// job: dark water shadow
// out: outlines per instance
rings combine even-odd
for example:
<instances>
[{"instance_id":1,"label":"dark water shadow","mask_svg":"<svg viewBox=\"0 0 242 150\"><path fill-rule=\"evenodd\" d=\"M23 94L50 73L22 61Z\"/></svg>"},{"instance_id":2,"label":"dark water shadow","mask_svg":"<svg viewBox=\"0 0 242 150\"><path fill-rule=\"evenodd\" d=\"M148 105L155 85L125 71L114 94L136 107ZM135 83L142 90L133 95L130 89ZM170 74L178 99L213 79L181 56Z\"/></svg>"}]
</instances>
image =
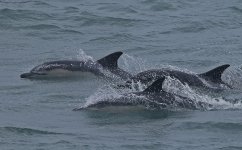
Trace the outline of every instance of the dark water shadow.
<instances>
[{"instance_id":1,"label":"dark water shadow","mask_svg":"<svg viewBox=\"0 0 242 150\"><path fill-rule=\"evenodd\" d=\"M92 124L104 125L115 124L124 124L141 123L155 121L165 120L171 118L180 118L187 117L187 114L191 113L189 112L191 111L181 111L161 110L152 110L145 108L141 106L120 106L116 107L114 106L110 106L112 107L107 107L99 109L88 109L83 109L79 111L76 111L76 113L80 113L86 117L90 122Z\"/></svg>"}]
</instances>

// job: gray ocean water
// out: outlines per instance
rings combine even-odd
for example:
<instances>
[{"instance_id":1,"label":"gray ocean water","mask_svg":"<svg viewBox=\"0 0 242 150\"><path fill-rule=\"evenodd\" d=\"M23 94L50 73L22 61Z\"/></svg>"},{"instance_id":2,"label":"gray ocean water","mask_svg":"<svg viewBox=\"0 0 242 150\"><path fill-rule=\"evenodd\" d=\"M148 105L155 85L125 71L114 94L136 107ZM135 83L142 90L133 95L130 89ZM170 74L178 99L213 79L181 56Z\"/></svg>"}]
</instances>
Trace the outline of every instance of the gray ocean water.
<instances>
[{"instance_id":1,"label":"gray ocean water","mask_svg":"<svg viewBox=\"0 0 242 150\"><path fill-rule=\"evenodd\" d=\"M109 149L187 149L206 150L210 149L227 150L242 150L242 69L242 0L170 0L132 0L113 1L83 0L0 0L0 150L31 150L36 149L40 150ZM162 66L171 66L183 70L201 73L223 64L228 64L232 66L223 74L223 80L234 87L232 90L228 89L217 95L212 95L208 93L199 94L186 87L176 91L182 91L190 97L212 103L215 109L210 110L172 111L152 110L145 108L116 107L104 109L77 111L71 111L89 102L97 101L103 97L113 95L115 91L109 89L107 83L87 74L75 79L70 78L51 80L36 80L20 79L19 74L28 71L35 66L46 61L65 59L82 59L88 56L97 59L116 51L123 51L124 53L119 62L120 67L130 72L135 73L152 68L158 68ZM231 103L223 99L229 99L237 103Z\"/></svg>"}]
</instances>

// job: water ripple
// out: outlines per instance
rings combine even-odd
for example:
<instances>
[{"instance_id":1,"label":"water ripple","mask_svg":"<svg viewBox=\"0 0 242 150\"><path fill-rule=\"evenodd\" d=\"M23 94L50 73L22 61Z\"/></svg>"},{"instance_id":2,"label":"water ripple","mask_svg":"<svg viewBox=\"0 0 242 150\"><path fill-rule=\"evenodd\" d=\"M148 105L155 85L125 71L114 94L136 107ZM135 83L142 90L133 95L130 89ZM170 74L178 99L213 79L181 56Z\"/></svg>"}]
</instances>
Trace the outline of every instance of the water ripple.
<instances>
[{"instance_id":1,"label":"water ripple","mask_svg":"<svg viewBox=\"0 0 242 150\"><path fill-rule=\"evenodd\" d=\"M234 6L232 7L230 7L230 9L239 14L242 14L242 9L238 7Z\"/></svg>"},{"instance_id":2,"label":"water ripple","mask_svg":"<svg viewBox=\"0 0 242 150\"><path fill-rule=\"evenodd\" d=\"M213 129L211 130L217 129L221 130L225 131L223 130L234 131L241 131L242 129L242 124L240 123L234 123L218 122L206 122L202 123L194 122L185 122L187 123L183 123L182 126L183 130L184 128L187 129L191 130L200 129L209 129L207 130Z\"/></svg>"},{"instance_id":3,"label":"water ripple","mask_svg":"<svg viewBox=\"0 0 242 150\"><path fill-rule=\"evenodd\" d=\"M218 148L221 150L241 150L242 148L241 146L226 146L228 147Z\"/></svg>"},{"instance_id":4,"label":"water ripple","mask_svg":"<svg viewBox=\"0 0 242 150\"><path fill-rule=\"evenodd\" d=\"M129 13L130 14L137 13L137 12L133 7L129 6L125 7L125 6L116 5L112 4L113 5L106 5L99 8L97 9L100 10L104 10L110 12L118 12Z\"/></svg>"},{"instance_id":5,"label":"water ripple","mask_svg":"<svg viewBox=\"0 0 242 150\"><path fill-rule=\"evenodd\" d=\"M174 30L185 33L194 32L192 33L203 31L209 28L207 28L207 27L199 23L193 22L195 23L190 23L190 25L182 27L175 28Z\"/></svg>"},{"instance_id":6,"label":"water ripple","mask_svg":"<svg viewBox=\"0 0 242 150\"><path fill-rule=\"evenodd\" d=\"M60 134L62 133L51 132L42 130L27 128L16 127L8 126L6 127L0 127L0 133L3 134L9 133L20 134L29 135L44 134L44 135L49 134Z\"/></svg>"},{"instance_id":7,"label":"water ripple","mask_svg":"<svg viewBox=\"0 0 242 150\"><path fill-rule=\"evenodd\" d=\"M114 35L106 37L99 37L89 40L93 42L94 41L99 41L97 42L104 41L116 42L123 41L127 41L131 40L136 39L136 37L130 34L114 34Z\"/></svg>"},{"instance_id":8,"label":"water ripple","mask_svg":"<svg viewBox=\"0 0 242 150\"><path fill-rule=\"evenodd\" d=\"M71 7L65 7L64 9L66 13L75 13L79 12L79 8L70 6Z\"/></svg>"},{"instance_id":9,"label":"water ripple","mask_svg":"<svg viewBox=\"0 0 242 150\"><path fill-rule=\"evenodd\" d=\"M1 21L2 19L9 20L7 19L16 21L20 20L19 21L23 20L27 21L31 20L33 21L40 20L38 21L42 20L46 20L45 21L49 19L50 19L54 18L50 15L40 11L34 10L36 11L32 10L24 10L20 9L14 10L15 9L3 8L5 9L0 9L0 17Z\"/></svg>"},{"instance_id":10,"label":"water ripple","mask_svg":"<svg viewBox=\"0 0 242 150\"><path fill-rule=\"evenodd\" d=\"M155 4L151 6L151 10L154 11L160 11L171 10L175 10L175 9L171 3L159 2L155 3Z\"/></svg>"},{"instance_id":11,"label":"water ripple","mask_svg":"<svg viewBox=\"0 0 242 150\"><path fill-rule=\"evenodd\" d=\"M26 26L22 28L28 29L41 30L45 29L50 30L56 30L60 29L60 27L56 25L46 24L39 24L37 25Z\"/></svg>"},{"instance_id":12,"label":"water ripple","mask_svg":"<svg viewBox=\"0 0 242 150\"><path fill-rule=\"evenodd\" d=\"M33 0L25 1L13 1L7 0L3 1L5 0L0 0L0 3L7 4L17 4L23 6L30 5L31 7L36 6L45 7L49 7L51 8L56 7L46 2L40 1L31 1Z\"/></svg>"},{"instance_id":13,"label":"water ripple","mask_svg":"<svg viewBox=\"0 0 242 150\"><path fill-rule=\"evenodd\" d=\"M109 25L126 26L132 26L141 21L141 20L127 18L121 17L116 17L104 16L100 16L92 14L87 12L83 12L81 15L81 17L78 17L74 20L79 21L83 22L82 23L82 26L86 26L99 25Z\"/></svg>"}]
</instances>

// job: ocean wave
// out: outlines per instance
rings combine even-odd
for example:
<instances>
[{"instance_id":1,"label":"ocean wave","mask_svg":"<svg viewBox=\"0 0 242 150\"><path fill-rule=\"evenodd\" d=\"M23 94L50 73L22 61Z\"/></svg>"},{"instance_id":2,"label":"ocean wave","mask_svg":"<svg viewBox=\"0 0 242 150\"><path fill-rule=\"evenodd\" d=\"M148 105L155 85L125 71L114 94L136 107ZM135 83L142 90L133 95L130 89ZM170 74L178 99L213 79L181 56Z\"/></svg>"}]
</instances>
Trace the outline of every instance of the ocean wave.
<instances>
[{"instance_id":1,"label":"ocean wave","mask_svg":"<svg viewBox=\"0 0 242 150\"><path fill-rule=\"evenodd\" d=\"M187 123L182 123L181 128L184 129L184 128L187 129L192 130L197 129L201 129L212 130L216 129L226 131L224 130L231 131L241 131L242 129L242 124L240 123L235 123L219 122L206 122L202 123L194 122L185 122Z\"/></svg>"},{"instance_id":2,"label":"ocean wave","mask_svg":"<svg viewBox=\"0 0 242 150\"><path fill-rule=\"evenodd\" d=\"M29 135L44 134L42 135L51 134L62 134L60 133L47 131L35 129L29 128L16 127L8 126L6 127L0 127L0 133L3 134L9 133L20 134Z\"/></svg>"},{"instance_id":3,"label":"ocean wave","mask_svg":"<svg viewBox=\"0 0 242 150\"><path fill-rule=\"evenodd\" d=\"M172 10L176 10L174 6L170 3L162 2L157 2L151 6L150 9L153 11L159 11Z\"/></svg>"},{"instance_id":4,"label":"ocean wave","mask_svg":"<svg viewBox=\"0 0 242 150\"><path fill-rule=\"evenodd\" d=\"M82 12L80 16L76 17L75 21L79 21L83 22L80 24L83 26L102 25L110 25L125 26L123 27L129 26L133 26L138 23L142 21L142 20L127 18L121 17L117 17L105 16L95 15L91 13L87 12Z\"/></svg>"},{"instance_id":5,"label":"ocean wave","mask_svg":"<svg viewBox=\"0 0 242 150\"><path fill-rule=\"evenodd\" d=\"M83 32L78 31L73 29L63 29L60 31L61 33L70 34L75 35L73 34L78 35L83 35Z\"/></svg>"},{"instance_id":6,"label":"ocean wave","mask_svg":"<svg viewBox=\"0 0 242 150\"><path fill-rule=\"evenodd\" d=\"M138 13L136 9L131 6L123 6L115 4L111 4L103 6L102 6L97 9L100 10L104 10L110 12L116 12L127 13L125 14L130 13L128 14Z\"/></svg>"},{"instance_id":7,"label":"ocean wave","mask_svg":"<svg viewBox=\"0 0 242 150\"><path fill-rule=\"evenodd\" d=\"M28 0L30 1L23 1L9 0L0 0L0 3L15 3L13 4L18 3L16 4L28 3L32 1Z\"/></svg>"},{"instance_id":8,"label":"ocean wave","mask_svg":"<svg viewBox=\"0 0 242 150\"><path fill-rule=\"evenodd\" d=\"M134 36L130 34L126 34L124 33L122 34L116 34L104 37L103 36L101 37L97 37L93 39L90 39L90 42L104 42L106 41L113 42L128 41L136 39L136 40L138 39Z\"/></svg>"},{"instance_id":9,"label":"ocean wave","mask_svg":"<svg viewBox=\"0 0 242 150\"><path fill-rule=\"evenodd\" d=\"M21 28L26 29L41 30L45 30L43 29L52 30L57 30L62 29L60 27L56 25L46 24L38 24L36 25L32 25L23 27Z\"/></svg>"},{"instance_id":10,"label":"ocean wave","mask_svg":"<svg viewBox=\"0 0 242 150\"><path fill-rule=\"evenodd\" d=\"M65 7L64 10L66 13L75 13L79 12L79 8L78 7L68 6L70 7Z\"/></svg>"},{"instance_id":11,"label":"ocean wave","mask_svg":"<svg viewBox=\"0 0 242 150\"><path fill-rule=\"evenodd\" d=\"M18 29L27 30L31 30L25 35L32 36L41 37L46 38L44 37L48 36L45 31L48 31L48 33L53 33L55 34L50 34L50 36L53 36L51 37L61 34L71 34L72 36L77 35L83 35L83 33L77 30L73 29L64 28L57 25L51 24L35 24L37 25L20 26L12 28L14 29ZM35 30L34 31L34 32L31 31Z\"/></svg>"},{"instance_id":12,"label":"ocean wave","mask_svg":"<svg viewBox=\"0 0 242 150\"><path fill-rule=\"evenodd\" d=\"M219 148L219 150L241 150L242 148L242 146L227 146Z\"/></svg>"},{"instance_id":13,"label":"ocean wave","mask_svg":"<svg viewBox=\"0 0 242 150\"><path fill-rule=\"evenodd\" d=\"M234 6L233 7L229 7L230 9L239 14L242 14L242 9L238 7Z\"/></svg>"},{"instance_id":14,"label":"ocean wave","mask_svg":"<svg viewBox=\"0 0 242 150\"><path fill-rule=\"evenodd\" d=\"M23 1L9 0L0 0L0 3L7 4L18 4L19 6L23 6L30 5L32 7L36 6L41 7L52 7L50 8L56 7L46 2L40 1L35 0L37 1L28 0L30 1Z\"/></svg>"},{"instance_id":15,"label":"ocean wave","mask_svg":"<svg viewBox=\"0 0 242 150\"><path fill-rule=\"evenodd\" d=\"M174 30L185 33L189 33L190 32L194 33L203 31L209 29L207 25L204 25L200 23L194 22L193 23L189 23L189 25L187 26L179 27L172 30Z\"/></svg>"},{"instance_id":16,"label":"ocean wave","mask_svg":"<svg viewBox=\"0 0 242 150\"><path fill-rule=\"evenodd\" d=\"M0 9L0 19L3 21L8 20L19 21L23 20L24 21L41 21L45 20L45 21L50 19L54 19L52 18L54 17L41 11L33 10L28 10L16 9L2 8L4 9Z\"/></svg>"}]
</instances>

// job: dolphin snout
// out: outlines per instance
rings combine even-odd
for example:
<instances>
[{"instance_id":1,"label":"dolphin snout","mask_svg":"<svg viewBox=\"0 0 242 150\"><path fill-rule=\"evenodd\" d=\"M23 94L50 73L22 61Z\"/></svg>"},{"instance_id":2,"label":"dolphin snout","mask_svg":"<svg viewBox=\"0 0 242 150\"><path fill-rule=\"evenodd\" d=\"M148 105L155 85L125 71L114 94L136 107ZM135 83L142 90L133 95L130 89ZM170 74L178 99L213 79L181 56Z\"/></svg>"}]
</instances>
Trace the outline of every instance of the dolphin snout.
<instances>
[{"instance_id":1,"label":"dolphin snout","mask_svg":"<svg viewBox=\"0 0 242 150\"><path fill-rule=\"evenodd\" d=\"M30 73L24 73L19 76L22 78L28 78L32 76L34 74Z\"/></svg>"}]
</instances>

